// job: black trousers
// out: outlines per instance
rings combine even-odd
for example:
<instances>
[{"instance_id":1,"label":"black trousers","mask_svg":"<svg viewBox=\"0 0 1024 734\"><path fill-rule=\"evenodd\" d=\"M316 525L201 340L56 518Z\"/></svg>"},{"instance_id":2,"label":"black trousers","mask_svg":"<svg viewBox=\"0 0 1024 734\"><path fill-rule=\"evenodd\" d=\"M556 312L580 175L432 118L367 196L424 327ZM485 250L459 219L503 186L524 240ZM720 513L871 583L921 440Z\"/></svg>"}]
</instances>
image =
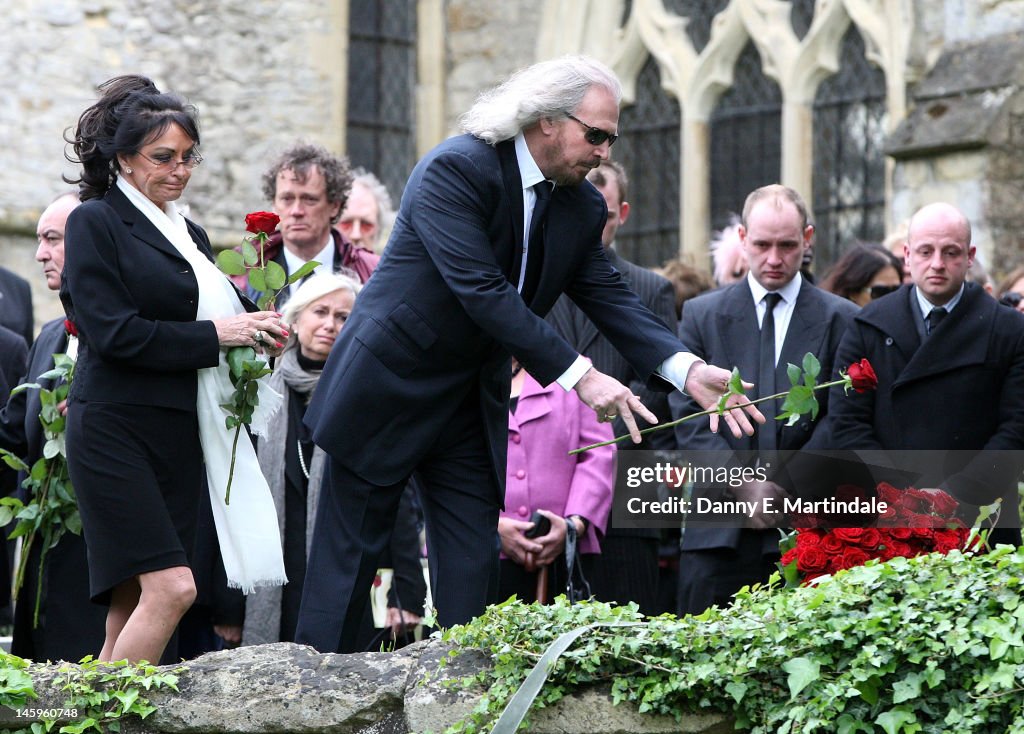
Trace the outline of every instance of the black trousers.
<instances>
[{"instance_id":1,"label":"black trousers","mask_svg":"<svg viewBox=\"0 0 1024 734\"><path fill-rule=\"evenodd\" d=\"M498 556L495 539L501 493L488 452L484 429L475 405L468 401L442 434L432 451L415 468L426 527L428 561L438 624L447 627L466 622L484 611L498 577ZM401 495L408 478L389 486L376 486L353 473L336 459L331 459L324 479L304 585L295 642L311 645L322 652L359 652L359 634L369 592L377 567L392 534Z\"/></svg>"},{"instance_id":2,"label":"black trousers","mask_svg":"<svg viewBox=\"0 0 1024 734\"><path fill-rule=\"evenodd\" d=\"M743 586L766 582L772 573L777 570L776 563L780 558L779 551L771 549L768 539L774 540L779 536L776 530L745 530L740 533L739 545L735 548L720 548L681 552L679 565L678 614L699 614L712 606L726 607L730 604L734 596Z\"/></svg>"}]
</instances>

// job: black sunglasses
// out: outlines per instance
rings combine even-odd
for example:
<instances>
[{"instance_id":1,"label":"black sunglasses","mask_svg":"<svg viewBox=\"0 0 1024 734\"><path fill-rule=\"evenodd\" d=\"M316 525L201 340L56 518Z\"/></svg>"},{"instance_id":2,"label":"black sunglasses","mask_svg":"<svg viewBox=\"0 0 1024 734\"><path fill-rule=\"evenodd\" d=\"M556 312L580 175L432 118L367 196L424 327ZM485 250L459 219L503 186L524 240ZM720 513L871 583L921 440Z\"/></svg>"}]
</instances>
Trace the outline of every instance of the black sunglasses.
<instances>
[{"instance_id":1,"label":"black sunglasses","mask_svg":"<svg viewBox=\"0 0 1024 734\"><path fill-rule=\"evenodd\" d=\"M898 285L875 285L870 287L869 292L872 300L877 299L896 291L902 286Z\"/></svg>"},{"instance_id":2,"label":"black sunglasses","mask_svg":"<svg viewBox=\"0 0 1024 734\"><path fill-rule=\"evenodd\" d=\"M1013 291L1010 291L1003 294L999 299L1000 304L1009 306L1012 308L1017 308L1021 301L1024 300L1024 295Z\"/></svg>"},{"instance_id":3,"label":"black sunglasses","mask_svg":"<svg viewBox=\"0 0 1024 734\"><path fill-rule=\"evenodd\" d=\"M589 144L597 146L602 144L607 140L610 146L614 144L619 136L615 134L607 132L599 128L591 126L571 114L566 113L568 117L582 125L586 130L584 135L585 139Z\"/></svg>"}]
</instances>

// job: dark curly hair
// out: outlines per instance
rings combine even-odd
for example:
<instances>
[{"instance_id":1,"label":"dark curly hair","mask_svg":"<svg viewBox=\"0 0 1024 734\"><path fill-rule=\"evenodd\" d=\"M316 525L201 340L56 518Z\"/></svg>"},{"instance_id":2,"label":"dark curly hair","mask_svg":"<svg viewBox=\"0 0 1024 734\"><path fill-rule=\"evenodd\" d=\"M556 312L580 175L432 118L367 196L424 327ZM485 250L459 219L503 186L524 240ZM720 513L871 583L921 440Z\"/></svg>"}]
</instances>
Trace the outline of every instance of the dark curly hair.
<instances>
[{"instance_id":1,"label":"dark curly hair","mask_svg":"<svg viewBox=\"0 0 1024 734\"><path fill-rule=\"evenodd\" d=\"M353 177L347 157L334 155L322 146L309 143L297 143L283 151L262 177L262 190L268 201L273 202L276 196L276 177L284 170L292 171L300 182L305 182L311 167L316 166L325 179L327 201L332 203L340 202L337 215L332 218L331 223L336 223L345 207L351 189Z\"/></svg>"},{"instance_id":2,"label":"dark curly hair","mask_svg":"<svg viewBox=\"0 0 1024 734\"><path fill-rule=\"evenodd\" d=\"M65 154L67 159L82 166L81 176L73 179L63 178L68 183L79 185L79 197L83 201L103 196L112 185L120 169L117 156L137 153L146 142L160 135L173 123L177 123L198 147L200 140L197 111L176 94L162 93L149 78L138 75L123 75L111 79L99 85L101 98L82 113L72 137L65 131L65 141L73 147L74 155Z\"/></svg>"}]
</instances>

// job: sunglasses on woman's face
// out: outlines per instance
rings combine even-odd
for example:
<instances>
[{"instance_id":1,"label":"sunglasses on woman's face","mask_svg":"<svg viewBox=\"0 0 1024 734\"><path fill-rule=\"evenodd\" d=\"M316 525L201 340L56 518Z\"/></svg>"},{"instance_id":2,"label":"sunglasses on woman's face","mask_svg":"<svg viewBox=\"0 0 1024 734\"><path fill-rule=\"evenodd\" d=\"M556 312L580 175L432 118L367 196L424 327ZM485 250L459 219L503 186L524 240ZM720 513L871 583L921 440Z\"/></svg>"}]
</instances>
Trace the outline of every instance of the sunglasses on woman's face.
<instances>
[{"instance_id":1,"label":"sunglasses on woman's face","mask_svg":"<svg viewBox=\"0 0 1024 734\"><path fill-rule=\"evenodd\" d=\"M896 291L902 286L898 285L874 285L869 288L870 297L873 300L880 298Z\"/></svg>"}]
</instances>

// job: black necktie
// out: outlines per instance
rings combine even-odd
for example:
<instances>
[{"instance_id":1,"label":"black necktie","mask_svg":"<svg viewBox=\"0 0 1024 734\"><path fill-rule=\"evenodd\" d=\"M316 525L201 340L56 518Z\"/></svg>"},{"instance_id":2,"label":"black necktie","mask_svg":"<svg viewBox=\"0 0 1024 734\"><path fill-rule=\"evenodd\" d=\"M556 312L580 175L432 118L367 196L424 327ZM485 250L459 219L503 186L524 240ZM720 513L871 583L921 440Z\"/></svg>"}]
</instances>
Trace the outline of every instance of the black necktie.
<instances>
[{"instance_id":1,"label":"black necktie","mask_svg":"<svg viewBox=\"0 0 1024 734\"><path fill-rule=\"evenodd\" d=\"M928 316L927 321L928 327L926 332L930 335L941 322L948 316L948 312L945 307L936 307L931 310Z\"/></svg>"},{"instance_id":2,"label":"black necktie","mask_svg":"<svg viewBox=\"0 0 1024 734\"><path fill-rule=\"evenodd\" d=\"M540 277L541 267L543 259L543 234L547 211L551 196L552 188L550 182L542 181L532 187L536 196L536 200L532 214L528 245L526 267L523 286L520 291L524 299L529 302L536 290Z\"/></svg>"},{"instance_id":3,"label":"black necktie","mask_svg":"<svg viewBox=\"0 0 1024 734\"><path fill-rule=\"evenodd\" d=\"M775 328L774 309L782 299L779 293L767 293L763 299L766 307L760 333L758 389L758 397L764 397L775 393ZM757 429L759 451L774 451L777 447L777 424L775 417L777 413L775 400L759 403L758 407L767 419L766 423Z\"/></svg>"}]
</instances>

